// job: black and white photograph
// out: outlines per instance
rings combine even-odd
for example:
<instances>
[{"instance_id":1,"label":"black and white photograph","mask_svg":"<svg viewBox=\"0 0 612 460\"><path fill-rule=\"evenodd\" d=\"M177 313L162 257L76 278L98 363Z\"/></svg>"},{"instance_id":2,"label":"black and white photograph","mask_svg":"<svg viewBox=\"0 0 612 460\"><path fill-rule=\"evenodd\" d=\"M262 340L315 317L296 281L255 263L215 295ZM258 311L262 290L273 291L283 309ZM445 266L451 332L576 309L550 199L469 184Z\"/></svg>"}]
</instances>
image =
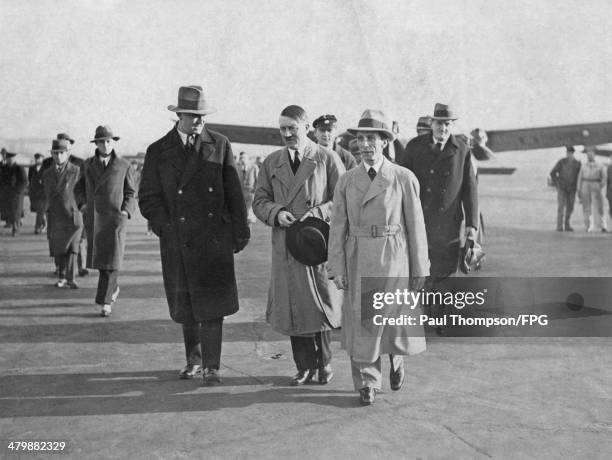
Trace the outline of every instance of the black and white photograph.
<instances>
[{"instance_id":1,"label":"black and white photograph","mask_svg":"<svg viewBox=\"0 0 612 460\"><path fill-rule=\"evenodd\" d=\"M605 0L380 0L128 0L0 0L0 56L0 365L0 459L53 458L88 459L303 459L612 459L612 3Z\"/></svg>"}]
</instances>

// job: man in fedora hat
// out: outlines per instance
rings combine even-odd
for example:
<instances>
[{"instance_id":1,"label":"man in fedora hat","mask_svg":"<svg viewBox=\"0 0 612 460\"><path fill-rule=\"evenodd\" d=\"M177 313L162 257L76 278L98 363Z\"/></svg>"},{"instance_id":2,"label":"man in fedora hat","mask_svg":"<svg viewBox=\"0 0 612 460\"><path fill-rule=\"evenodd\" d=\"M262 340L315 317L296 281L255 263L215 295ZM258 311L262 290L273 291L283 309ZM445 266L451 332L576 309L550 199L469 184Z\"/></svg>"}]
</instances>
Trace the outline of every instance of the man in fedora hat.
<instances>
[{"instance_id":1,"label":"man in fedora hat","mask_svg":"<svg viewBox=\"0 0 612 460\"><path fill-rule=\"evenodd\" d=\"M336 142L337 122L335 115L326 114L319 117L313 121L314 134L318 144L322 146L330 149L337 153L341 160L347 171L351 169L357 165L357 161L351 153Z\"/></svg>"},{"instance_id":2,"label":"man in fedora hat","mask_svg":"<svg viewBox=\"0 0 612 460\"><path fill-rule=\"evenodd\" d=\"M405 154L399 164L413 171L419 181L421 189L421 198L427 233L431 266L428 287L432 287L457 272L460 247L460 232L462 221L465 220L465 237L476 240L479 219L478 190L475 169L472 163L471 147L452 133L454 121L458 118L451 106L436 102L431 125L432 131L416 137L408 142Z\"/></svg>"},{"instance_id":3,"label":"man in fedora hat","mask_svg":"<svg viewBox=\"0 0 612 460\"><path fill-rule=\"evenodd\" d=\"M84 213L88 244L87 267L99 269L99 278L95 302L99 307L101 317L108 317L112 312L112 306L116 301L119 293L118 276L123 261L128 221L134 211L136 186L133 171L128 161L119 157L115 151L115 144L119 137L114 135L110 126L97 126L92 142L96 147L94 156L84 161L82 175L77 188L77 198L80 205L80 210Z\"/></svg>"},{"instance_id":4,"label":"man in fedora hat","mask_svg":"<svg viewBox=\"0 0 612 460\"><path fill-rule=\"evenodd\" d=\"M210 385L221 383L220 369L222 342L222 328L224 317L236 313L240 307L234 268L234 254L244 249L250 238L245 202L230 143L226 136L205 127L204 117L217 111L208 104L201 86L185 86L178 89L178 105L171 105L167 108L178 115L179 120L167 134L148 147L142 172L139 194L139 204L142 215L150 222L152 230L159 238L164 285L171 318L182 325L187 364L179 373L180 379L190 379L203 371L204 383Z\"/></svg>"},{"instance_id":5,"label":"man in fedora hat","mask_svg":"<svg viewBox=\"0 0 612 460\"><path fill-rule=\"evenodd\" d=\"M76 268L76 261L83 224L82 216L75 198L74 189L79 180L81 172L80 168L68 161L69 153L68 140L62 139L52 141L51 153L54 160L54 165L43 172L43 180L48 218L49 228L47 232L51 257L54 257L58 272L59 279L55 286L60 287L66 286L75 289L79 286L75 283Z\"/></svg>"},{"instance_id":6,"label":"man in fedora hat","mask_svg":"<svg viewBox=\"0 0 612 460\"><path fill-rule=\"evenodd\" d=\"M45 170L43 167L43 155L37 152L34 156L34 165L30 166L28 170L28 183L29 181L28 195L30 203L30 211L36 214L34 233L39 234L45 230L46 226L46 219L45 215L46 207L46 202L44 185L43 180L43 174Z\"/></svg>"},{"instance_id":7,"label":"man in fedora hat","mask_svg":"<svg viewBox=\"0 0 612 460\"><path fill-rule=\"evenodd\" d=\"M303 108L291 104L281 112L279 119L280 133L287 147L269 154L265 159L259 173L253 205L254 214L264 223L272 228L272 268L266 316L273 329L290 337L297 373L290 381L291 385L300 385L310 382L318 372L319 383L326 384L333 378L331 363L331 329L340 327L341 292L336 289L328 278L326 262L313 266L307 266L295 259L287 249L286 240L287 229L298 220L315 217L329 222L331 217L333 192L338 179L345 171L340 159L333 151L313 143L307 136L309 124L307 115Z\"/></svg>"},{"instance_id":8,"label":"man in fedora hat","mask_svg":"<svg viewBox=\"0 0 612 460\"><path fill-rule=\"evenodd\" d=\"M383 150L394 137L384 113L378 110L365 110L362 115L357 127L349 130L357 139L363 161L358 167L348 172L339 179L334 195L334 207L330 230L329 257L330 275L338 288L346 290L343 303L342 344L350 356L354 387L360 394L361 404L368 405L374 403L376 394L382 387L381 355L390 354L390 385L392 390L399 390L405 380L403 355L411 355L425 351L425 341L422 327L413 329L382 326L377 328L365 319L361 301L362 279L368 277L385 278L384 292L394 292L398 289L410 288L416 290L421 288L429 271L426 231L419 196L419 185L414 173L393 163L383 155ZM404 280L410 278L409 285L404 286Z\"/></svg>"},{"instance_id":9,"label":"man in fedora hat","mask_svg":"<svg viewBox=\"0 0 612 460\"><path fill-rule=\"evenodd\" d=\"M0 167L0 197L2 201L2 218L6 223L6 227L11 228L12 236L16 236L19 232L21 221L23 214L23 203L26 190L28 185L27 174L24 167L19 165L15 161L16 153L4 151L5 162Z\"/></svg>"},{"instance_id":10,"label":"man in fedora hat","mask_svg":"<svg viewBox=\"0 0 612 460\"><path fill-rule=\"evenodd\" d=\"M423 116L419 118L416 126L417 136L419 136L431 133L432 130L431 125L432 119L428 116Z\"/></svg>"}]
</instances>

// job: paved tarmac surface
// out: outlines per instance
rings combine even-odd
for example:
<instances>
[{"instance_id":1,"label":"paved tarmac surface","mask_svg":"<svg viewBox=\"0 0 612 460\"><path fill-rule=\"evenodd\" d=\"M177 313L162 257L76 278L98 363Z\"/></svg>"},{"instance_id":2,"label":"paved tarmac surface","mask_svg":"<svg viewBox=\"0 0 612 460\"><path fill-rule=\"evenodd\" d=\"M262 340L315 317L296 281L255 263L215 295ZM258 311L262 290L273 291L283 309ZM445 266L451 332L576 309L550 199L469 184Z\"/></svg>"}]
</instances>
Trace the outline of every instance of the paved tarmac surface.
<instances>
[{"instance_id":1,"label":"paved tarmac surface","mask_svg":"<svg viewBox=\"0 0 612 460\"><path fill-rule=\"evenodd\" d=\"M125 269L120 275L121 295L110 319L100 318L93 302L98 273L79 279L81 288L76 291L54 288L45 237L32 235L33 216L28 215L21 236L12 239L5 230L0 241L0 458L33 458L7 450L8 440L64 440L68 444L64 458L139 458L154 459L201 458L442 458L453 459L508 458L562 458L607 459L612 457L612 338L458 338L429 336L427 352L406 360L407 378L401 392L382 391L373 407L360 407L351 382L349 361L336 336L333 344L335 379L328 385L287 386L288 378L294 371L288 339L270 330L264 319L269 269L269 230L259 223L254 227L252 244L236 258L242 310L225 321L222 368L224 385L204 388L199 380L181 381L176 372L185 363L180 327L169 319L162 286L157 238L146 235L144 221L138 216L130 226ZM575 233L554 233L555 194L538 186L525 187L520 172L510 178L481 177L482 206L487 220L487 264L482 275L527 276L611 276L612 235L583 233L580 208L575 211Z\"/></svg>"}]
</instances>

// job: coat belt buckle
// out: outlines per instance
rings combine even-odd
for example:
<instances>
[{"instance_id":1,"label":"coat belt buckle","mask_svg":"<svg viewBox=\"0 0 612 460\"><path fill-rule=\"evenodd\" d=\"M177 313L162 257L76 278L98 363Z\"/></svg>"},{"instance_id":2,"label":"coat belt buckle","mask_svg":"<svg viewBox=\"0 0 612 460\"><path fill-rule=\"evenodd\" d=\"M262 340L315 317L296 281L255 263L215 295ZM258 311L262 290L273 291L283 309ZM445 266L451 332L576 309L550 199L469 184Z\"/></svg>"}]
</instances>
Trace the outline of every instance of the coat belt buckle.
<instances>
[{"instance_id":1,"label":"coat belt buckle","mask_svg":"<svg viewBox=\"0 0 612 460\"><path fill-rule=\"evenodd\" d=\"M386 236L387 232L387 226L372 225L371 228L371 235L373 238ZM379 229L381 229L381 233L378 232Z\"/></svg>"}]
</instances>

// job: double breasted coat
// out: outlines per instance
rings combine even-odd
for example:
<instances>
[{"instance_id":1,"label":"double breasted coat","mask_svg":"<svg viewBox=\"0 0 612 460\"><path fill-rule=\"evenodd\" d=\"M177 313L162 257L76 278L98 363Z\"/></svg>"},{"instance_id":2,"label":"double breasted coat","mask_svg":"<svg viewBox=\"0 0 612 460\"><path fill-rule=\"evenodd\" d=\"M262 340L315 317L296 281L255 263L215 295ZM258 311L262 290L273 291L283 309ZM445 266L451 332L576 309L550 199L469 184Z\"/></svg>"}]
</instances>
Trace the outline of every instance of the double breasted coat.
<instances>
[{"instance_id":1,"label":"double breasted coat","mask_svg":"<svg viewBox=\"0 0 612 460\"><path fill-rule=\"evenodd\" d=\"M333 193L338 179L346 170L335 153L308 140L303 148L303 159L295 175L291 169L287 148L275 151L264 160L259 172L253 206L254 213L261 221L272 228L272 263L266 317L273 329L285 335L304 335L340 327L342 294L328 277L327 262L314 267L305 266L293 258L286 248L286 229L278 225L277 216L280 210L290 211L297 220L310 210L319 218L329 222L331 218Z\"/></svg>"},{"instance_id":2,"label":"double breasted coat","mask_svg":"<svg viewBox=\"0 0 612 460\"><path fill-rule=\"evenodd\" d=\"M46 208L45 187L44 188L43 176L45 169L41 163L37 169L36 165L30 166L28 172L28 180L29 184L28 193L30 204L30 212L40 213L45 212Z\"/></svg>"},{"instance_id":3,"label":"double breasted coat","mask_svg":"<svg viewBox=\"0 0 612 460\"><path fill-rule=\"evenodd\" d=\"M14 163L10 165L6 164L0 164L0 212L2 219L10 223L19 222L23 215L23 204L25 192L28 185L27 174L24 167Z\"/></svg>"},{"instance_id":4,"label":"double breasted coat","mask_svg":"<svg viewBox=\"0 0 612 460\"><path fill-rule=\"evenodd\" d=\"M456 272L457 268L460 243L460 225L465 218L465 226L479 227L479 214L477 184L475 169L472 164L470 147L455 136L450 136L441 152L436 152L432 134L428 133L417 137L409 141L398 163L414 172L420 184L420 194L427 232L431 265L431 276L444 277Z\"/></svg>"},{"instance_id":5,"label":"double breasted coat","mask_svg":"<svg viewBox=\"0 0 612 460\"><path fill-rule=\"evenodd\" d=\"M234 250L243 248L250 236L244 199L229 140L221 134L204 128L202 134L196 138L194 152L187 153L176 127L147 148L139 191L139 204L142 215L149 220L152 228L159 238L164 284L171 318L179 323L209 320L233 314L240 308L234 269Z\"/></svg>"},{"instance_id":6,"label":"double breasted coat","mask_svg":"<svg viewBox=\"0 0 612 460\"><path fill-rule=\"evenodd\" d=\"M329 252L330 277L343 276L347 279L348 289L345 293L342 311L342 346L355 361L369 363L376 361L381 354L415 354L425 350L425 340L422 326L402 327L376 326L370 318L362 318L361 290L363 277L385 278L384 286L376 286L384 292L393 292L409 288L408 277L426 277L429 273L428 247L423 215L419 198L419 184L413 173L385 159L373 181L362 164L340 177L334 195L334 207L330 231ZM402 307L388 307L381 313L385 316L400 316ZM387 230L389 234L376 237L372 234L373 226L377 226L377 232Z\"/></svg>"},{"instance_id":7,"label":"double breasted coat","mask_svg":"<svg viewBox=\"0 0 612 460\"><path fill-rule=\"evenodd\" d=\"M49 241L50 257L62 256L68 253L78 253L83 223L82 215L78 208L74 193L74 189L80 178L80 168L68 162L60 174L55 166L45 170L43 176L47 217L48 224L47 237Z\"/></svg>"},{"instance_id":8,"label":"double breasted coat","mask_svg":"<svg viewBox=\"0 0 612 460\"><path fill-rule=\"evenodd\" d=\"M87 234L88 249L87 254L87 267L91 268L109 270L117 270L121 269L125 248L127 225L127 221L134 211L135 205L135 186L134 173L128 161L121 158L113 151L105 169L96 150L96 154L84 161L81 179L77 185L76 191L77 201L81 207L86 203L85 218L85 227ZM126 211L128 216L120 212Z\"/></svg>"}]
</instances>

